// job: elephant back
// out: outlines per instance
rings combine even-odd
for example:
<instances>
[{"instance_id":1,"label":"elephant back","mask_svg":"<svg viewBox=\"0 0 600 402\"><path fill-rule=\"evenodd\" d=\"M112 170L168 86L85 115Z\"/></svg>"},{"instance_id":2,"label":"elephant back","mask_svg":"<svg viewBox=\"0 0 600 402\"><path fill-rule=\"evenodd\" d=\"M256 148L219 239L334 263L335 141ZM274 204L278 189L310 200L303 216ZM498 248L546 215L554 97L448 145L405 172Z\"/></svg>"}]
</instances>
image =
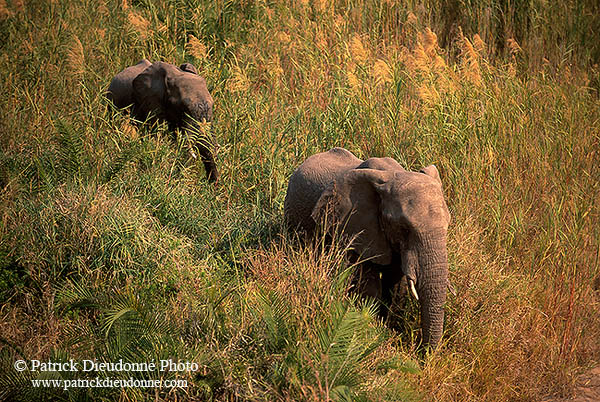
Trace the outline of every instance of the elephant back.
<instances>
[{"instance_id":1,"label":"elephant back","mask_svg":"<svg viewBox=\"0 0 600 402\"><path fill-rule=\"evenodd\" d=\"M363 161L344 148L337 147L328 151L310 156L293 172L290 178L284 204L284 217L287 225L291 230L300 229L310 235L314 232L315 223L311 215L314 207L325 189L341 174L360 165Z\"/></svg>"}]
</instances>

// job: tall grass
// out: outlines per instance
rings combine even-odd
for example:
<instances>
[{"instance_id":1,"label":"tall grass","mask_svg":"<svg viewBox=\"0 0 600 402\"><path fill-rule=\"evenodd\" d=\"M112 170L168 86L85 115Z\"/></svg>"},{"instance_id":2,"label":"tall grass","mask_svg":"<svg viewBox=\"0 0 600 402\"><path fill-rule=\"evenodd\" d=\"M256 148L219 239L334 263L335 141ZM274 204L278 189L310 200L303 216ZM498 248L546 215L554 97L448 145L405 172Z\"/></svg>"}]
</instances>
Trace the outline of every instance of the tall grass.
<instances>
[{"instance_id":1,"label":"tall grass","mask_svg":"<svg viewBox=\"0 0 600 402\"><path fill-rule=\"evenodd\" d=\"M310 1L97 1L0 2L0 140L0 333L4 397L25 400L42 396L79 400L93 395L107 399L292 400L538 400L549 394L569 395L577 374L598 362L600 350L599 184L600 103L598 99L598 10L595 2L466 2ZM401 299L393 306L401 331L390 330L377 321L374 304L347 293L349 268L341 244L324 250L312 245L302 246L282 230L282 206L289 175L308 155L342 145L361 157L391 156L412 170L435 162L440 171L452 218L448 246L451 278L458 295L448 299L443 343L437 351L423 356L416 342L419 325L416 303ZM190 159L184 139L173 140L164 127L139 126L109 108L102 95L113 74L145 57L175 63L192 62L206 78L216 103L213 127L219 143L217 159L223 177L217 188L205 183L203 168ZM97 358L102 361L172 358L199 362L201 371L183 375L192 385L169 394L169 390L107 389L100 393L28 388L32 373L16 373L11 367L16 358L61 360Z\"/></svg>"}]
</instances>

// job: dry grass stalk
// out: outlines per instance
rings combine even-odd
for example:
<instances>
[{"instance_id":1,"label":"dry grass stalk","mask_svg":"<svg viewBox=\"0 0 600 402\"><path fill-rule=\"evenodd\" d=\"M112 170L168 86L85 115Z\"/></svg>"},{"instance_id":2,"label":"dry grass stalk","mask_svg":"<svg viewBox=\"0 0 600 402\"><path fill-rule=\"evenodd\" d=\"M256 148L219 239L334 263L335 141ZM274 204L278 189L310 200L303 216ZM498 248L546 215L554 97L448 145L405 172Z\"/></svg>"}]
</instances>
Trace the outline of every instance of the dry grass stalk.
<instances>
[{"instance_id":1,"label":"dry grass stalk","mask_svg":"<svg viewBox=\"0 0 600 402\"><path fill-rule=\"evenodd\" d=\"M126 120L124 120L120 127L121 132L128 138L132 140L138 139L139 135L137 129L130 122Z\"/></svg>"},{"instance_id":2,"label":"dry grass stalk","mask_svg":"<svg viewBox=\"0 0 600 402\"><path fill-rule=\"evenodd\" d=\"M23 0L13 0L12 3L13 6L19 14L25 11L25 1Z\"/></svg>"},{"instance_id":3,"label":"dry grass stalk","mask_svg":"<svg viewBox=\"0 0 600 402\"><path fill-rule=\"evenodd\" d=\"M521 48L516 40L512 38L508 38L510 39L507 39L507 46L509 50L511 56L515 56L518 54L522 53L522 48Z\"/></svg>"},{"instance_id":4,"label":"dry grass stalk","mask_svg":"<svg viewBox=\"0 0 600 402\"><path fill-rule=\"evenodd\" d=\"M368 53L359 35L354 35L350 41L349 46L350 53L352 57L353 61L359 64L363 64L367 61L368 57Z\"/></svg>"},{"instance_id":5,"label":"dry grass stalk","mask_svg":"<svg viewBox=\"0 0 600 402\"><path fill-rule=\"evenodd\" d=\"M129 12L127 17L130 25L138 34L140 38L145 39L148 37L150 22L141 15L135 12Z\"/></svg>"},{"instance_id":6,"label":"dry grass stalk","mask_svg":"<svg viewBox=\"0 0 600 402\"><path fill-rule=\"evenodd\" d=\"M69 49L67 53L67 60L69 68L74 75L81 77L85 70L85 59L83 47L78 37L74 36L70 45Z\"/></svg>"},{"instance_id":7,"label":"dry grass stalk","mask_svg":"<svg viewBox=\"0 0 600 402\"><path fill-rule=\"evenodd\" d=\"M335 31L337 32L341 32L345 27L347 22L346 21L342 15L336 14L335 18L334 19L334 23Z\"/></svg>"},{"instance_id":8,"label":"dry grass stalk","mask_svg":"<svg viewBox=\"0 0 600 402\"><path fill-rule=\"evenodd\" d=\"M230 91L235 92L243 92L247 91L250 87L250 80L238 65L234 65L231 78L228 80L227 87Z\"/></svg>"},{"instance_id":9,"label":"dry grass stalk","mask_svg":"<svg viewBox=\"0 0 600 402\"><path fill-rule=\"evenodd\" d=\"M188 43L186 45L186 50L195 58L200 60L206 58L208 51L207 47L197 38L194 35L190 34L188 39Z\"/></svg>"},{"instance_id":10,"label":"dry grass stalk","mask_svg":"<svg viewBox=\"0 0 600 402\"><path fill-rule=\"evenodd\" d=\"M268 63L267 64L267 71L270 76L277 82L278 82L280 78L284 73L284 71L281 65L279 56L275 53L270 59Z\"/></svg>"},{"instance_id":11,"label":"dry grass stalk","mask_svg":"<svg viewBox=\"0 0 600 402\"><path fill-rule=\"evenodd\" d=\"M512 78L514 78L516 75L516 68L514 64L514 63L511 62L507 64L507 74Z\"/></svg>"},{"instance_id":12,"label":"dry grass stalk","mask_svg":"<svg viewBox=\"0 0 600 402\"><path fill-rule=\"evenodd\" d=\"M0 0L0 20L3 20L13 15L13 12L10 10L8 8L5 0Z\"/></svg>"},{"instance_id":13,"label":"dry grass stalk","mask_svg":"<svg viewBox=\"0 0 600 402\"><path fill-rule=\"evenodd\" d=\"M479 59L480 61L480 55L469 40L463 36L461 42L461 48L462 70L463 75L468 81L477 86L481 86L482 82Z\"/></svg>"},{"instance_id":14,"label":"dry grass stalk","mask_svg":"<svg viewBox=\"0 0 600 402\"><path fill-rule=\"evenodd\" d=\"M315 45L322 51L326 50L328 48L328 44L325 36L323 32L317 27L315 34Z\"/></svg>"},{"instance_id":15,"label":"dry grass stalk","mask_svg":"<svg viewBox=\"0 0 600 402\"><path fill-rule=\"evenodd\" d=\"M33 51L35 42L31 39L33 38L27 38L21 43L21 47L23 54L31 54Z\"/></svg>"},{"instance_id":16,"label":"dry grass stalk","mask_svg":"<svg viewBox=\"0 0 600 402\"><path fill-rule=\"evenodd\" d=\"M360 93L361 85L360 81L356 75L353 70L350 70L346 71L346 77L349 85L353 92L358 93L359 91Z\"/></svg>"},{"instance_id":17,"label":"dry grass stalk","mask_svg":"<svg viewBox=\"0 0 600 402\"><path fill-rule=\"evenodd\" d=\"M424 50L427 55L431 57L435 55L438 48L437 40L437 36L428 26L421 35L421 41L423 45Z\"/></svg>"},{"instance_id":18,"label":"dry grass stalk","mask_svg":"<svg viewBox=\"0 0 600 402\"><path fill-rule=\"evenodd\" d=\"M393 75L392 71L390 67L386 61L382 59L378 59L375 63L373 67L372 73L374 78L377 85L387 84L393 81Z\"/></svg>"}]
</instances>

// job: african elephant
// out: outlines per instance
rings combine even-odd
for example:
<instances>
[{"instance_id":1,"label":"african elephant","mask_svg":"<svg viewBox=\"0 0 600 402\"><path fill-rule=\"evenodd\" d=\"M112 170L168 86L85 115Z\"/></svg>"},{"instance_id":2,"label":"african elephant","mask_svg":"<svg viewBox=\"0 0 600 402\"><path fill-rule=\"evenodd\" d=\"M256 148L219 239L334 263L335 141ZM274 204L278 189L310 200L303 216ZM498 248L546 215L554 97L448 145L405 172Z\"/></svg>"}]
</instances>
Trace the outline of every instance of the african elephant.
<instances>
[{"instance_id":1,"label":"african elephant","mask_svg":"<svg viewBox=\"0 0 600 402\"><path fill-rule=\"evenodd\" d=\"M342 228L345 238L352 238L352 253L369 261L365 275L370 284L363 286L363 293L376 297L389 307L394 286L405 276L413 294L420 302L423 341L434 348L442 337L446 292L449 285L446 239L450 215L444 199L440 177L437 169L433 164L417 172L406 171L393 158L372 158L362 161L344 148L334 148L329 151L311 156L294 171L290 179L284 205L284 213L287 226L292 230L299 229L313 236L319 224L327 231L337 227Z\"/></svg>"},{"instance_id":2,"label":"african elephant","mask_svg":"<svg viewBox=\"0 0 600 402\"><path fill-rule=\"evenodd\" d=\"M106 97L119 108L124 108L132 105L132 113L135 118L141 121L149 120L162 120L167 121L171 130L181 128L199 140L195 144L200 154L209 181L214 182L218 181L218 173L212 152L215 137L211 134L207 137L202 128L202 123L212 122L213 99L208 91L205 79L198 75L195 67L189 63L184 63L180 67L160 61L152 63L145 59L136 64L123 70L114 77L109 86Z\"/></svg>"}]
</instances>

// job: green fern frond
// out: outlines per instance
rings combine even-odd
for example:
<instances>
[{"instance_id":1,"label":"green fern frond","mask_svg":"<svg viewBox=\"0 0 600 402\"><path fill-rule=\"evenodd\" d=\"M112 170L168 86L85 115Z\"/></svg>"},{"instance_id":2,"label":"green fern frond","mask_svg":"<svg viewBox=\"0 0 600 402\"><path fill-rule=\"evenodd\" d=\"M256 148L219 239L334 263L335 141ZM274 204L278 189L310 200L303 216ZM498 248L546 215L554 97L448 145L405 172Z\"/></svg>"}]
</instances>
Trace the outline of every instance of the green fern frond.
<instances>
[{"instance_id":1,"label":"green fern frond","mask_svg":"<svg viewBox=\"0 0 600 402\"><path fill-rule=\"evenodd\" d=\"M385 339L382 330L374 326L374 318L376 314L374 303L365 303L356 310L351 303L345 303L337 301L331 305L330 316L327 324L317 331L320 347L320 353L327 360L323 362L326 370L326 380L330 387L345 385L352 387L358 386L361 382L361 370L363 362L382 344Z\"/></svg>"},{"instance_id":2,"label":"green fern frond","mask_svg":"<svg viewBox=\"0 0 600 402\"><path fill-rule=\"evenodd\" d=\"M68 280L58 289L56 298L58 306L64 309L77 309L89 307L92 308L96 308L100 305L97 296L88 287L84 286L81 281Z\"/></svg>"},{"instance_id":3,"label":"green fern frond","mask_svg":"<svg viewBox=\"0 0 600 402\"><path fill-rule=\"evenodd\" d=\"M288 347L290 339L294 339L292 323L290 306L283 296L275 292L259 289L256 295L256 299L257 305L249 307L252 313L262 323L261 327L264 328L265 341L272 352L280 352Z\"/></svg>"},{"instance_id":4,"label":"green fern frond","mask_svg":"<svg viewBox=\"0 0 600 402\"><path fill-rule=\"evenodd\" d=\"M105 169L105 173L103 178L104 182L108 182L117 175L126 167L129 162L134 161L136 157L139 153L141 149L141 146L139 142L136 141L131 143L120 152L108 165Z\"/></svg>"},{"instance_id":5,"label":"green fern frond","mask_svg":"<svg viewBox=\"0 0 600 402\"><path fill-rule=\"evenodd\" d=\"M55 123L55 128L57 132L57 138L59 146L57 151L61 170L68 176L75 176L81 173L83 169L87 168L86 163L87 165L84 142L82 138L82 134L76 131L73 126L70 125L60 118Z\"/></svg>"}]
</instances>

